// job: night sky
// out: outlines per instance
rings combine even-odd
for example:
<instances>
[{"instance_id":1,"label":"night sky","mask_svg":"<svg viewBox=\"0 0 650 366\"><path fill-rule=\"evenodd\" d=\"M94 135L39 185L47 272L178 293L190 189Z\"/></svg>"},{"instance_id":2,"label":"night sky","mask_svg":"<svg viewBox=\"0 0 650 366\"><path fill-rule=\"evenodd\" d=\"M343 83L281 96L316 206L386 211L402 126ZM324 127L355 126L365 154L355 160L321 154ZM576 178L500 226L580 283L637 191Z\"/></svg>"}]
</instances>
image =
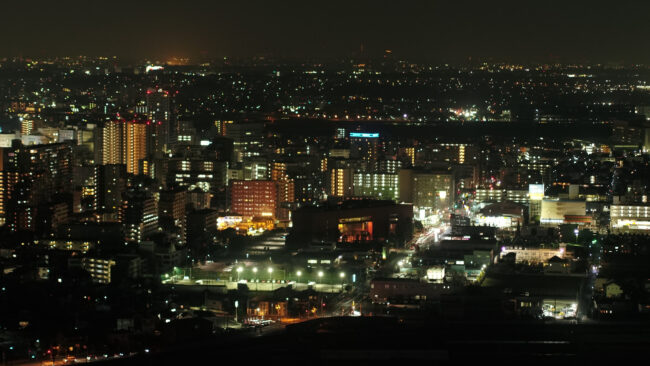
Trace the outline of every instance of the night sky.
<instances>
[{"instance_id":1,"label":"night sky","mask_svg":"<svg viewBox=\"0 0 650 366\"><path fill-rule=\"evenodd\" d=\"M546 1L532 0L457 1L393 0L266 1L240 0L235 1L205 0L164 1L35 0L3 2L0 8L0 56L115 55L125 58L209 57L271 55L281 57L312 57L327 58L357 55L362 43L367 56L379 55L385 49L391 49L400 57L416 60L443 61L483 60L504 61L562 61L650 63L650 1L620 1L582 0Z\"/></svg>"}]
</instances>

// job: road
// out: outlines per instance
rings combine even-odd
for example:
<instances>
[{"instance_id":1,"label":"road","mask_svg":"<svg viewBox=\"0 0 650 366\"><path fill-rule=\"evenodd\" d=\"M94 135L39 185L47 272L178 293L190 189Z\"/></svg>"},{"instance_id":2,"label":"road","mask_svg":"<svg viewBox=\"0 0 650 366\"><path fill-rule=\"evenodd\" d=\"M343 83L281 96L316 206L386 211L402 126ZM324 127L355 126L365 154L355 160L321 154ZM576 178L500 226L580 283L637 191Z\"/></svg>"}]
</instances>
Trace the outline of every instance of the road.
<instances>
[{"instance_id":1,"label":"road","mask_svg":"<svg viewBox=\"0 0 650 366\"><path fill-rule=\"evenodd\" d=\"M427 227L413 242L413 244L418 245L421 249L425 249L432 245L439 243L442 237L449 232L450 228L449 224L442 223L437 224L439 225Z\"/></svg>"}]
</instances>

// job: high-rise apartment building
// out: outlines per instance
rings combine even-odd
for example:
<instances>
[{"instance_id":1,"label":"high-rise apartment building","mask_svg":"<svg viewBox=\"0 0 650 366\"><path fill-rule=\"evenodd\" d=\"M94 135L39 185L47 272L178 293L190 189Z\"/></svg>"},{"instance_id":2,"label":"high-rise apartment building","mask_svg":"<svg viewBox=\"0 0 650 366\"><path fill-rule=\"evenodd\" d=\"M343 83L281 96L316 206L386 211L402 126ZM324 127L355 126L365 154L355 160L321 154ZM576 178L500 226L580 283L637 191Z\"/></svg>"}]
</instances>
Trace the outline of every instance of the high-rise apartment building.
<instances>
[{"instance_id":1,"label":"high-rise apartment building","mask_svg":"<svg viewBox=\"0 0 650 366\"><path fill-rule=\"evenodd\" d=\"M353 187L353 170L350 168L339 168L330 170L330 188L329 195L336 197L345 197L350 196L354 194Z\"/></svg>"},{"instance_id":2,"label":"high-rise apartment building","mask_svg":"<svg viewBox=\"0 0 650 366\"><path fill-rule=\"evenodd\" d=\"M360 196L386 200L396 200L399 195L399 178L397 174L373 173L355 173L353 177L354 196Z\"/></svg>"},{"instance_id":3,"label":"high-rise apartment building","mask_svg":"<svg viewBox=\"0 0 650 366\"><path fill-rule=\"evenodd\" d=\"M124 143L125 153L124 153L127 172L136 175L140 174L140 160L146 158L147 152L147 125L148 124L136 121L132 121L125 124L125 136Z\"/></svg>"},{"instance_id":4,"label":"high-rise apartment building","mask_svg":"<svg viewBox=\"0 0 650 366\"><path fill-rule=\"evenodd\" d=\"M110 164L123 164L124 160L124 150L123 146L124 130L124 122L117 120L113 120L105 123L104 126L98 129L98 134L100 134L99 143L100 143L98 147L101 152L101 160L96 162L103 165Z\"/></svg>"},{"instance_id":5,"label":"high-rise apartment building","mask_svg":"<svg viewBox=\"0 0 650 366\"><path fill-rule=\"evenodd\" d=\"M105 122L103 126L98 129L97 147L96 156L97 163L102 165L125 164L128 173L137 175L141 173L140 164L141 160L146 158L148 151L147 142L148 127L152 122L137 118L129 119L121 118Z\"/></svg>"},{"instance_id":6,"label":"high-rise apartment building","mask_svg":"<svg viewBox=\"0 0 650 366\"><path fill-rule=\"evenodd\" d=\"M275 181L265 180L236 180L231 182L231 211L246 217L258 217L275 218L277 210L277 185Z\"/></svg>"},{"instance_id":7,"label":"high-rise apartment building","mask_svg":"<svg viewBox=\"0 0 650 366\"><path fill-rule=\"evenodd\" d=\"M290 214L289 205L295 201L295 187L294 180L290 178L287 172L287 164L283 162L273 162L271 168L271 179L277 183L278 199L278 218L282 220L288 220Z\"/></svg>"},{"instance_id":8,"label":"high-rise apartment building","mask_svg":"<svg viewBox=\"0 0 650 366\"><path fill-rule=\"evenodd\" d=\"M158 203L153 195L148 192L142 191L129 191L124 196L120 218L124 228L126 240L140 242L149 236L158 232Z\"/></svg>"},{"instance_id":9,"label":"high-rise apartment building","mask_svg":"<svg viewBox=\"0 0 650 366\"><path fill-rule=\"evenodd\" d=\"M37 229L36 223L46 221L51 223L51 210L46 209L54 204L52 200L64 195L72 193L72 150L69 143L62 143L24 146L20 141L14 141L11 148L2 148L2 187L0 187L1 207L4 212L5 223L14 231L33 231Z\"/></svg>"},{"instance_id":10,"label":"high-rise apartment building","mask_svg":"<svg viewBox=\"0 0 650 366\"><path fill-rule=\"evenodd\" d=\"M155 89L151 88L147 90L146 98L147 114L150 122L149 127L149 149L152 154L157 155L163 152L170 143L174 141L178 135L178 128L172 119L171 106L171 96L169 91L161 89Z\"/></svg>"}]
</instances>

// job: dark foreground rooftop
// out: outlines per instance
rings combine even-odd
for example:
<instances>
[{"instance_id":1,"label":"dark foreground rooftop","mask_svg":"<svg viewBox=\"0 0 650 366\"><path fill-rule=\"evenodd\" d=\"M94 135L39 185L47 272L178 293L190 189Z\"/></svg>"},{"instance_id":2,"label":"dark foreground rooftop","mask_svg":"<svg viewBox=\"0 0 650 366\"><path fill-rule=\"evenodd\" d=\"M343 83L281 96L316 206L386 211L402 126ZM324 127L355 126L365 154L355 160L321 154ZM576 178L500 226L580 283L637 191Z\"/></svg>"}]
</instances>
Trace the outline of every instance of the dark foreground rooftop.
<instances>
[{"instance_id":1,"label":"dark foreground rooftop","mask_svg":"<svg viewBox=\"0 0 650 366\"><path fill-rule=\"evenodd\" d=\"M106 362L115 364L159 365L163 364L202 363L212 363L225 361L254 362L287 362L306 361L319 364L348 364L365 361L361 364L387 364L399 360L408 360L432 362L439 364L455 364L459 362L493 359L522 361L533 360L611 361L620 359L621 355L644 357L650 355L650 324L640 323L582 323L559 321L548 323L467 323L459 322L449 323L422 321L401 321L394 318L341 318L318 319L286 327L272 326L264 329L261 335L253 330L158 351L154 351L124 360Z\"/></svg>"}]
</instances>

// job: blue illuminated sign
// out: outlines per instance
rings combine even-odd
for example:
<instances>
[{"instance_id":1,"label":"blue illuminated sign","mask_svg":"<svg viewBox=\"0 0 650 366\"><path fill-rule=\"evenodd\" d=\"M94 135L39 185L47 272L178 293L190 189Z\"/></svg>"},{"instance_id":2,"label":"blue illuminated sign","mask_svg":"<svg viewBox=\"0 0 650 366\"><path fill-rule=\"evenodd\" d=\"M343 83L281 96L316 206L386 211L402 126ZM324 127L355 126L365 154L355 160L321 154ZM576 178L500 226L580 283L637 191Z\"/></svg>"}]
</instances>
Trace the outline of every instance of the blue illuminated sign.
<instances>
[{"instance_id":1,"label":"blue illuminated sign","mask_svg":"<svg viewBox=\"0 0 650 366\"><path fill-rule=\"evenodd\" d=\"M349 136L351 137L364 138L377 138L379 137L379 133L366 133L354 132L350 132Z\"/></svg>"}]
</instances>

